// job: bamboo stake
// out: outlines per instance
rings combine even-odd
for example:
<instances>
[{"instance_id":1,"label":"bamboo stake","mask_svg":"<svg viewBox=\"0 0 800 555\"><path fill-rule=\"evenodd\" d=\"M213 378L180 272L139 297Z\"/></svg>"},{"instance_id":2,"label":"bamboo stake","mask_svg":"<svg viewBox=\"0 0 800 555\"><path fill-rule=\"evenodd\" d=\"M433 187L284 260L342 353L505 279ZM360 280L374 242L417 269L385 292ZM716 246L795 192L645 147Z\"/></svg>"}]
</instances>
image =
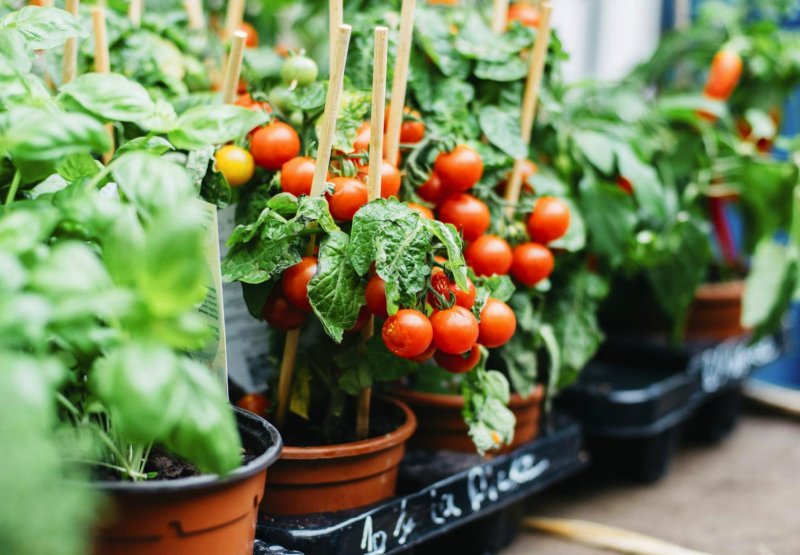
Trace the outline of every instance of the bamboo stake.
<instances>
[{"instance_id":1,"label":"bamboo stake","mask_svg":"<svg viewBox=\"0 0 800 555\"><path fill-rule=\"evenodd\" d=\"M336 39L338 30L343 23L343 0L329 0L329 67L333 69L334 55L336 47Z\"/></svg>"},{"instance_id":2,"label":"bamboo stake","mask_svg":"<svg viewBox=\"0 0 800 555\"><path fill-rule=\"evenodd\" d=\"M188 17L189 29L193 31L201 31L206 27L206 23L201 2L200 0L184 0L184 5Z\"/></svg>"},{"instance_id":3,"label":"bamboo stake","mask_svg":"<svg viewBox=\"0 0 800 555\"><path fill-rule=\"evenodd\" d=\"M77 73L77 69L78 37L71 37L65 42L62 72L62 84L68 83L76 77ZM79 0L66 0L65 9L76 18L79 12Z\"/></svg>"},{"instance_id":4,"label":"bamboo stake","mask_svg":"<svg viewBox=\"0 0 800 555\"><path fill-rule=\"evenodd\" d=\"M323 195L330 159L333 139L343 85L345 65L351 32L352 28L348 25L342 25L337 29L333 61L319 141L311 192L311 196L319 196ZM278 397L276 413L276 424L279 428L284 425L288 411L293 375L300 335L300 330L292 330L287 333L280 369L278 388ZM309 250L313 252L314 241L312 237L309 244Z\"/></svg>"},{"instance_id":5,"label":"bamboo stake","mask_svg":"<svg viewBox=\"0 0 800 555\"><path fill-rule=\"evenodd\" d=\"M386 136L386 153L385 158L393 164L397 163L402 122L405 102L408 70L411 50L414 21L415 0L403 0L401 10L401 17L397 50L391 94L391 103Z\"/></svg>"},{"instance_id":6,"label":"bamboo stake","mask_svg":"<svg viewBox=\"0 0 800 555\"><path fill-rule=\"evenodd\" d=\"M101 7L95 7L92 11L93 28L95 41L95 53L94 68L96 73L106 73L110 72L110 64L106 22L105 8ZM115 149L115 141L113 125L109 122L106 126L110 141L110 150L102 155L104 163L108 163L113 156Z\"/></svg>"},{"instance_id":7,"label":"bamboo stake","mask_svg":"<svg viewBox=\"0 0 800 555\"><path fill-rule=\"evenodd\" d=\"M375 43L374 48L372 98L371 110L369 164L368 184L369 202L381 197L381 185L383 153L383 134L385 110L387 70L388 32L387 27L376 27L374 34ZM362 440L368 438L369 428L372 387L362 389L359 395L356 422L356 438ZM365 344L374 334L374 315L370 317L362 332L362 338Z\"/></svg>"},{"instance_id":8,"label":"bamboo stake","mask_svg":"<svg viewBox=\"0 0 800 555\"><path fill-rule=\"evenodd\" d=\"M492 23L492 31L497 34L502 34L506 28L509 5L509 0L493 0Z\"/></svg>"},{"instance_id":9,"label":"bamboo stake","mask_svg":"<svg viewBox=\"0 0 800 555\"><path fill-rule=\"evenodd\" d=\"M226 63L222 89L223 102L227 104L231 104L235 102L243 60L245 46L247 35L244 31L236 30L233 34L230 53Z\"/></svg>"},{"instance_id":10,"label":"bamboo stake","mask_svg":"<svg viewBox=\"0 0 800 555\"><path fill-rule=\"evenodd\" d=\"M521 119L521 128L522 138L526 146L530 144L531 136L536 113L537 102L542 82L547 52L551 34L551 24L552 4L548 1L542 4L541 11L541 17L536 40L530 62L523 99ZM521 190L522 174L524 170L524 159L515 160L514 167L505 192L506 209L509 216L513 215Z\"/></svg>"},{"instance_id":11,"label":"bamboo stake","mask_svg":"<svg viewBox=\"0 0 800 555\"><path fill-rule=\"evenodd\" d=\"M142 17L144 0L131 0L129 5L128 14L130 20L134 28L139 28L141 25L141 21Z\"/></svg>"},{"instance_id":12,"label":"bamboo stake","mask_svg":"<svg viewBox=\"0 0 800 555\"><path fill-rule=\"evenodd\" d=\"M223 37L225 41L231 40L235 31L239 28L243 20L245 5L245 0L229 0L227 7L225 25Z\"/></svg>"}]
</instances>

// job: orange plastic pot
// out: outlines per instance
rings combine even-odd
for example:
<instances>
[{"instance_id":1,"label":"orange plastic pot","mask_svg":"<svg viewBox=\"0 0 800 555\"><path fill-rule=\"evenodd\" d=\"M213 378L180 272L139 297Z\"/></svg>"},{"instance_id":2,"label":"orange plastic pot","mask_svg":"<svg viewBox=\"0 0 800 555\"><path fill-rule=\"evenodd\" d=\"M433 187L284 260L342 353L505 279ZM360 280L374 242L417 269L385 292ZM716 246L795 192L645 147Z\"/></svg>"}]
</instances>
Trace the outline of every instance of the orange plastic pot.
<instances>
[{"instance_id":1,"label":"orange plastic pot","mask_svg":"<svg viewBox=\"0 0 800 555\"><path fill-rule=\"evenodd\" d=\"M475 446L468 434L468 428L462 416L464 401L462 395L429 393L405 389L395 390L394 395L408 404L417 416L418 420L417 432L411 437L409 444L422 449L431 450L448 450L462 452L475 452ZM544 395L544 388L539 384L528 398L515 394L511 395L509 407L516 417L514 440L502 451L509 451L536 438L539 431L542 399Z\"/></svg>"},{"instance_id":2,"label":"orange plastic pot","mask_svg":"<svg viewBox=\"0 0 800 555\"><path fill-rule=\"evenodd\" d=\"M252 554L258 508L263 496L267 469L280 455L282 444L280 436L275 428L265 420L249 412L236 408L236 415L243 444L251 453L258 454L254 459L223 478L213 475L135 483L125 482L95 482L96 486L108 496L111 502L110 515L99 526L95 534L94 554L101 555L196 555L200 553L219 555L246 555Z\"/></svg>"},{"instance_id":3,"label":"orange plastic pot","mask_svg":"<svg viewBox=\"0 0 800 555\"><path fill-rule=\"evenodd\" d=\"M742 310L741 306L744 289L744 282L740 281L701 284L696 291L694 300L689 313L686 330L686 339L692 341L721 341L738 336L745 332L740 323Z\"/></svg>"},{"instance_id":4,"label":"orange plastic pot","mask_svg":"<svg viewBox=\"0 0 800 555\"><path fill-rule=\"evenodd\" d=\"M276 515L291 515L330 512L361 507L376 503L395 495L398 467L405 451L405 443L417 427L417 419L405 404L393 399L376 399L373 403L373 410L391 411L397 418L397 428L387 434L361 441L327 446L298 447L286 446L280 458L270 470L267 485L268 494L262 507L264 513Z\"/></svg>"}]
</instances>

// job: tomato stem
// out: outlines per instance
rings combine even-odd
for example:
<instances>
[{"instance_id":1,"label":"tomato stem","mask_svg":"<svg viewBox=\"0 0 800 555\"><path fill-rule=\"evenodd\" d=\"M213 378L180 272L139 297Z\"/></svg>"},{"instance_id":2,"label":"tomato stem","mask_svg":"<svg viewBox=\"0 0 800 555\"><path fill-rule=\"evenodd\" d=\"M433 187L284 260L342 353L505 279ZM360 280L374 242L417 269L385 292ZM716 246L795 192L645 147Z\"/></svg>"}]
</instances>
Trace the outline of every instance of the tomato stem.
<instances>
[{"instance_id":1,"label":"tomato stem","mask_svg":"<svg viewBox=\"0 0 800 555\"><path fill-rule=\"evenodd\" d=\"M7 196L5 200L5 205L7 211L13 202L17 193L19 185L21 181L21 172L17 169L12 179L9 190Z\"/></svg>"}]
</instances>

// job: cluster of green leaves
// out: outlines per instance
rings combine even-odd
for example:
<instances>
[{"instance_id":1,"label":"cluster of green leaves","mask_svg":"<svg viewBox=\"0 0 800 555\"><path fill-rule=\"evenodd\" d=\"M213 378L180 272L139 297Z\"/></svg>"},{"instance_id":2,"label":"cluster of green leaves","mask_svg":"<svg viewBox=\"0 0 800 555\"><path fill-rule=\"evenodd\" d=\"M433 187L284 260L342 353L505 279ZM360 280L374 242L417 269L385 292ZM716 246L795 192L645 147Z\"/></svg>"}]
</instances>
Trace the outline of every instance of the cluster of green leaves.
<instances>
[{"instance_id":1,"label":"cluster of green leaves","mask_svg":"<svg viewBox=\"0 0 800 555\"><path fill-rule=\"evenodd\" d=\"M464 417L469 427L469 434L478 451L482 455L503 445L507 445L513 440L515 424L515 416L508 407L510 396L509 382L501 372L485 369L486 350L482 348L481 361L477 368L467 374L462 382L461 389L465 404Z\"/></svg>"}]
</instances>

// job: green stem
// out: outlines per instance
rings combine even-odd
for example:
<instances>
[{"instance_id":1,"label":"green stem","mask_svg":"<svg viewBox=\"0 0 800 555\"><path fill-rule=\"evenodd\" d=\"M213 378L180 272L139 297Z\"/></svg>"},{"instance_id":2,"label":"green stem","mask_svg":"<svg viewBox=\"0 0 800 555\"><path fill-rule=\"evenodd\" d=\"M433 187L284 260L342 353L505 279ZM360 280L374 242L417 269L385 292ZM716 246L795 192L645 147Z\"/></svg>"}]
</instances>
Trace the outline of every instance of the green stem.
<instances>
[{"instance_id":1,"label":"green stem","mask_svg":"<svg viewBox=\"0 0 800 555\"><path fill-rule=\"evenodd\" d=\"M98 466L111 469L123 474L129 473L124 467L100 461L96 461L83 459L67 459L66 462L86 464L87 465ZM135 477L139 479L143 479L147 478L147 475L143 473L134 473Z\"/></svg>"},{"instance_id":2,"label":"green stem","mask_svg":"<svg viewBox=\"0 0 800 555\"><path fill-rule=\"evenodd\" d=\"M117 458L119 463L123 466L126 474L135 480L144 478L147 476L138 472L131 467L129 461L120 450L118 445L113 442L103 430L98 429L98 435L103 442Z\"/></svg>"},{"instance_id":3,"label":"green stem","mask_svg":"<svg viewBox=\"0 0 800 555\"><path fill-rule=\"evenodd\" d=\"M14 175L6 198L5 203L6 210L8 210L10 206L13 202L17 193L21 180L21 172L17 169Z\"/></svg>"}]
</instances>

